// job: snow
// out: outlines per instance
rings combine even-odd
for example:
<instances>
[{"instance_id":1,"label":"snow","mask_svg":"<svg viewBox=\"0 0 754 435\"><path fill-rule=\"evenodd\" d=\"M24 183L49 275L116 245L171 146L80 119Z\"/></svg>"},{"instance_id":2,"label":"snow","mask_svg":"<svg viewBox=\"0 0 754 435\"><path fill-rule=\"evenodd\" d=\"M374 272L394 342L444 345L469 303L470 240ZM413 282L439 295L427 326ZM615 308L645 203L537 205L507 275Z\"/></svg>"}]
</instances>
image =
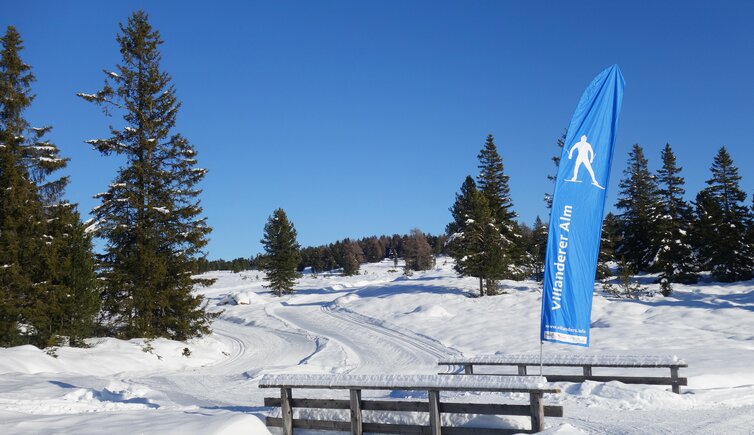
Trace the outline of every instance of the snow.
<instances>
[{"instance_id":1,"label":"snow","mask_svg":"<svg viewBox=\"0 0 754 435\"><path fill-rule=\"evenodd\" d=\"M539 354L540 284L532 281L501 281L507 294L477 298L477 279L456 277L451 259L439 258L435 269L405 277L394 270L392 260L362 266L362 274L344 278L337 273L306 274L297 282L295 294L277 297L268 290L264 272L210 272L202 277L217 279L214 285L196 290L207 298L211 311L222 311L209 336L188 342L103 339L90 340L90 348L57 348L47 351L28 346L0 349L0 418L3 434L78 433L107 434L128 432L154 434L269 433L262 421L275 410L262 406L264 397L277 396L277 390L257 387L265 376L302 375L313 379L317 376L362 376L376 381L391 376L414 381L456 368L437 365L444 359ZM545 394L545 403L564 406L564 418L546 418L549 434L620 433L626 434L691 433L750 434L754 424L754 281L715 284L705 273L702 283L691 285L674 284L672 297L661 297L653 274L639 276L640 283L659 294L640 300L605 297L597 284L593 303L591 349L545 343L544 358L566 360L669 362L674 355L688 364L679 374L689 380L679 396L667 386L628 385L617 382L555 383L561 394ZM526 404L529 400L524 393L443 392L443 400ZM528 428L527 417L486 417L472 418L465 425ZM368 390L363 398L427 398L423 392ZM386 421L418 422L426 415L385 413L378 417ZM668 369L646 368L646 376L668 376ZM334 398L331 391L309 390L307 396ZM619 368L595 368L595 373L624 373ZM453 382L472 377L442 376L441 382ZM484 374L497 368L480 366L476 371ZM551 367L551 372L574 370Z\"/></svg>"},{"instance_id":2,"label":"snow","mask_svg":"<svg viewBox=\"0 0 754 435\"><path fill-rule=\"evenodd\" d=\"M609 355L605 354L585 355L561 354L546 354L541 359L543 363L549 365L580 365L603 366L648 367L667 367L671 365L683 366L687 363L676 356L636 355ZM539 364L540 354L502 354L500 355L487 355L464 358L450 358L443 360L443 363L454 364L464 363L485 364Z\"/></svg>"},{"instance_id":3,"label":"snow","mask_svg":"<svg viewBox=\"0 0 754 435\"><path fill-rule=\"evenodd\" d=\"M286 386L296 388L312 387L331 388L349 388L355 386L359 386L365 389L383 389L410 390L438 388L443 389L483 389L522 390L548 388L544 378L533 376L503 376L485 375L471 377L465 376L410 375L380 374L325 374L284 374L282 375L265 375L259 382L259 387L277 387Z\"/></svg>"}]
</instances>

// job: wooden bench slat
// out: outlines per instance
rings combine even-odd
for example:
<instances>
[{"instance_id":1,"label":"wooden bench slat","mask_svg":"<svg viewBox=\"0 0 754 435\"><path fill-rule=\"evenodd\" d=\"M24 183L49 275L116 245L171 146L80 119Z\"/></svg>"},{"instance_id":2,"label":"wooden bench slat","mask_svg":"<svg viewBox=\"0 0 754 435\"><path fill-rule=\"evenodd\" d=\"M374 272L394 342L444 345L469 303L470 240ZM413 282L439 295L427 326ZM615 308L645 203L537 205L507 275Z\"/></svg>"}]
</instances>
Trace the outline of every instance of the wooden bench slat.
<instances>
[{"instance_id":1,"label":"wooden bench slat","mask_svg":"<svg viewBox=\"0 0 754 435\"><path fill-rule=\"evenodd\" d=\"M495 415L506 415L527 416L531 414L529 405L494 404L484 403L474 403L440 402L440 413ZM428 403L424 401L420 402L412 401L362 400L362 410L375 411L416 412L429 412ZM293 408L336 409L349 409L349 400L329 399L297 399L293 398L292 403ZM546 417L563 417L563 407L545 405L544 412ZM264 407L279 407L281 403L281 398L264 398Z\"/></svg>"},{"instance_id":2,"label":"wooden bench slat","mask_svg":"<svg viewBox=\"0 0 754 435\"><path fill-rule=\"evenodd\" d=\"M381 433L416 434L431 435L430 426L398 424L368 423L363 423L364 432ZM532 433L532 430L522 429L488 428L458 427L454 427L442 426L441 430L444 435L505 435L521 433ZM298 419L293 419L293 428L316 430L350 431L350 422L344 421ZM266 417L266 425L272 427L282 427L282 419L274 417Z\"/></svg>"}]
</instances>

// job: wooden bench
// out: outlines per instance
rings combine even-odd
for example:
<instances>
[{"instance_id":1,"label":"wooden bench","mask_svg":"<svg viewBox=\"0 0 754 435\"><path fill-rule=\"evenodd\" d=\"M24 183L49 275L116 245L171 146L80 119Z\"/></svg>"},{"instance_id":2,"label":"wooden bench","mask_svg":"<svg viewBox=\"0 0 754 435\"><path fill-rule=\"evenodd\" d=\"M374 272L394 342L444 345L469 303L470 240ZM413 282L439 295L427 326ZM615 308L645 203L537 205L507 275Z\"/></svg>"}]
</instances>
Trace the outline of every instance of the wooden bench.
<instances>
[{"instance_id":1,"label":"wooden bench","mask_svg":"<svg viewBox=\"0 0 754 435\"><path fill-rule=\"evenodd\" d=\"M684 361L675 356L639 356L617 355L596 355L544 354L541 365L549 367L579 367L583 370L581 374L555 374L543 373L549 382L583 382L587 380L602 382L617 381L628 384L671 385L674 393L680 394L680 385L687 386L687 379L679 376L679 369L688 366ZM540 354L508 354L506 355L492 355L472 357L457 357L441 360L438 365L462 366L464 374L474 374L474 366L515 366L519 369L515 375L527 375L527 367L533 366L540 367ZM670 368L670 377L647 376L593 375L592 371L595 367L632 369L639 368ZM485 373L485 375L512 375L501 373ZM458 374L456 373L440 373L444 374Z\"/></svg>"},{"instance_id":2,"label":"wooden bench","mask_svg":"<svg viewBox=\"0 0 754 435\"><path fill-rule=\"evenodd\" d=\"M272 427L281 427L284 435L291 435L294 428L344 431L359 434L367 432L411 434L445 434L472 435L532 433L544 430L544 416L560 417L564 414L561 406L544 406L542 399L544 393L560 393L559 389L547 386L544 378L532 376L511 377L487 376L392 375L303 375L264 375L259 384L259 388L280 388L280 397L265 398L264 406L281 408L282 417L266 417L266 425ZM531 416L531 429L478 428L474 427L441 426L442 413L449 414L511 415ZM507 392L529 393L529 405L487 403L462 403L440 402L440 391ZM429 425L364 422L363 411L418 412L429 414ZM363 399L361 393L366 390L417 391L427 392L427 401ZM294 398L291 391L295 389L349 390L349 399ZM350 421L316 414L309 418L294 418L293 408L301 408L350 410Z\"/></svg>"}]
</instances>

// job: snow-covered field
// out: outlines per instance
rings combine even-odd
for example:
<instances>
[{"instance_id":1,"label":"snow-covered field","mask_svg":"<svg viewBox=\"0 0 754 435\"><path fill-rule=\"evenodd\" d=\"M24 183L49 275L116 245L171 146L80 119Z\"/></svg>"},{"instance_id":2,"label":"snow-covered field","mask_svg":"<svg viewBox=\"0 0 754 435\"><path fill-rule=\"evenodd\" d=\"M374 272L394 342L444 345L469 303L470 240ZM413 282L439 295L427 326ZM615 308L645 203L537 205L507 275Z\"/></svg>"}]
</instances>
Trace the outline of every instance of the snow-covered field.
<instances>
[{"instance_id":1,"label":"snow-covered field","mask_svg":"<svg viewBox=\"0 0 754 435\"><path fill-rule=\"evenodd\" d=\"M72 434L163 433L188 434L230 433L267 434L263 421L270 409L262 406L263 396L272 392L256 388L261 375L271 373L437 373L437 359L449 356L539 352L538 336L540 300L536 282L502 282L507 294L482 298L468 297L476 290L477 280L456 278L450 260L440 259L435 269L405 277L388 262L363 266L361 276L306 275L298 282L296 294L279 298L264 290L261 272L208 273L218 281L211 288L201 289L214 309L224 309L210 336L189 342L95 339L89 349L59 348L55 357L30 346L0 350L0 434L68 433ZM754 282L728 284L706 283L690 286L676 285L673 297L656 296L645 300L618 300L595 294L592 318L592 348L586 349L546 343L544 353L629 354L678 355L690 365L680 373L690 382L681 395L672 394L667 387L608 383L560 384L563 394L546 398L546 402L564 405L565 418L547 418L550 433L650 433L754 434ZM527 419L502 418L492 423L526 428ZM505 400L525 400L514 395Z\"/></svg>"}]
</instances>

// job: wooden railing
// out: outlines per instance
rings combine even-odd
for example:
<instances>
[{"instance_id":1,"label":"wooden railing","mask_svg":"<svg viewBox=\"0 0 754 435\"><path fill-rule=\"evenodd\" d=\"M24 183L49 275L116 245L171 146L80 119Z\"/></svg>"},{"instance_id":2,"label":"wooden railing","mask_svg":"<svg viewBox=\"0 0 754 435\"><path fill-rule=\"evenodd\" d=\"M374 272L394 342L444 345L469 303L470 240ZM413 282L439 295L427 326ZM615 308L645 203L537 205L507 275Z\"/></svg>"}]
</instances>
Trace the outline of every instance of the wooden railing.
<instances>
[{"instance_id":1,"label":"wooden railing","mask_svg":"<svg viewBox=\"0 0 754 435\"><path fill-rule=\"evenodd\" d=\"M639 356L617 355L588 355L550 354L543 357L541 362L543 367L573 367L582 369L580 374L561 374L543 373L549 382L583 382L587 380L601 382L617 381L628 384L671 385L674 393L680 394L680 386L687 386L687 378L679 377L679 369L689 367L684 361L674 356ZM536 354L508 354L506 355L489 355L485 356L448 358L440 361L439 365L461 366L464 374L474 374L474 366L512 366L517 367L517 373L513 374L503 373L483 373L487 376L494 375L503 376L520 375L528 375L527 367L540 367L540 356ZM626 376L622 374L611 374L593 375L594 367L605 368L636 369L641 368L670 368L670 376Z\"/></svg>"},{"instance_id":2,"label":"wooden railing","mask_svg":"<svg viewBox=\"0 0 754 435\"><path fill-rule=\"evenodd\" d=\"M280 397L265 397L264 406L280 407L281 417L267 417L266 424L272 427L282 427L284 435L292 435L294 428L344 431L359 435L367 432L413 434L445 434L472 435L532 433L544 430L544 417L560 417L564 414L561 406L545 406L542 399L545 393L559 393L558 389L547 386L545 379L539 377L461 376L452 377L435 375L267 375L260 380L259 388L280 388ZM440 414L514 415L531 417L531 429L509 429L505 428L442 426ZM465 403L441 401L439 394L444 391L512 392L529 393L529 404ZM365 422L363 411L416 412L428 413L429 425L382 422ZM421 391L427 392L427 401L418 401L363 399L361 393L366 390ZM293 390L306 389L349 390L349 399L294 398ZM334 420L309 412L309 418L294 418L295 408L350 410L350 420Z\"/></svg>"}]
</instances>

